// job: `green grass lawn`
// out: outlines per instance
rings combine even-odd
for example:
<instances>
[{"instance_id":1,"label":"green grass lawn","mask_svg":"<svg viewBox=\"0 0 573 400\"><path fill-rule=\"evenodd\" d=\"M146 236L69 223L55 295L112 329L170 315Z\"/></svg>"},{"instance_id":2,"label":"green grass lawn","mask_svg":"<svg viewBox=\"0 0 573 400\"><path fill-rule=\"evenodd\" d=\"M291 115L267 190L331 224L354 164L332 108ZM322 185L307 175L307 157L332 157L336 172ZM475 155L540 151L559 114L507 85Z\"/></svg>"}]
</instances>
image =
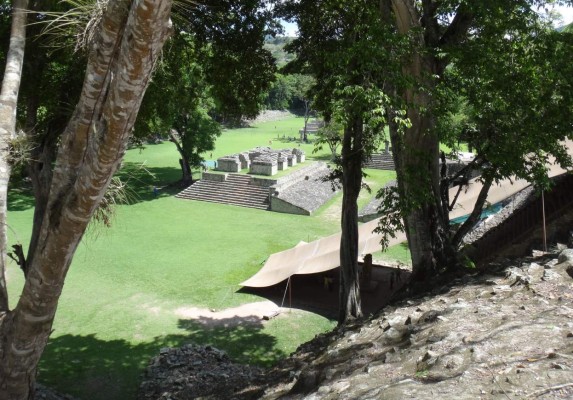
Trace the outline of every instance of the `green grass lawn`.
<instances>
[{"instance_id":1,"label":"green grass lawn","mask_svg":"<svg viewBox=\"0 0 573 400\"><path fill-rule=\"evenodd\" d=\"M225 350L238 361L269 365L292 352L301 343L333 327L334 322L315 314L299 311L284 314L264 324L226 328L205 328L177 311L185 307L204 307L218 310L260 300L257 296L237 292L240 283L258 270L270 254L292 247L301 240L310 241L339 231L340 194L311 217L274 213L251 209L178 199L172 196L180 189L172 183L180 178L176 149L170 142L127 151L120 176L128 183L134 200L132 204L119 206L110 229L93 223L77 251L62 294L51 337L40 366L39 381L83 399L133 399L142 372L150 357L156 355L161 347L189 343L212 344ZM225 131L217 143L213 158L273 142L272 147L285 147L276 137L299 131L302 118L292 118L284 121L261 124L251 128ZM34 203L25 187L11 188L9 215L11 240L26 244L30 234ZM374 191L362 194L359 202L364 206L379 187L395 175L389 171L369 171L368 182ZM23 280L15 265L10 265L7 274L12 305L16 302ZM153 186L159 187L159 196L154 198ZM311 153L311 145L304 144L307 154Z\"/></svg>"}]
</instances>

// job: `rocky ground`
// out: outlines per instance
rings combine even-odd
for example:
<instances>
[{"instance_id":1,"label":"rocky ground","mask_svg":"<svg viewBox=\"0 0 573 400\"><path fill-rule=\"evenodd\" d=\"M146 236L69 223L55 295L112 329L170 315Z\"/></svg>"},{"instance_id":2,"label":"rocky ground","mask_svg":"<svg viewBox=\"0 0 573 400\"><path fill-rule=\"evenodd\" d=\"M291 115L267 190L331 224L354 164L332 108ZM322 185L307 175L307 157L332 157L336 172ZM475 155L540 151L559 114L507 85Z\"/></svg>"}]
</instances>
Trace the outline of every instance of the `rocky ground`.
<instances>
[{"instance_id":1,"label":"rocky ground","mask_svg":"<svg viewBox=\"0 0 573 400\"><path fill-rule=\"evenodd\" d=\"M195 398L226 399L378 399L382 398L395 399L573 399L573 250L558 246L554 252L490 265L487 270L453 278L430 293L396 302L371 319L321 336L301 346L298 351L269 371L234 364L222 353L214 349L190 346L180 349L166 349L149 364L140 393L139 399L186 399Z\"/></svg>"}]
</instances>

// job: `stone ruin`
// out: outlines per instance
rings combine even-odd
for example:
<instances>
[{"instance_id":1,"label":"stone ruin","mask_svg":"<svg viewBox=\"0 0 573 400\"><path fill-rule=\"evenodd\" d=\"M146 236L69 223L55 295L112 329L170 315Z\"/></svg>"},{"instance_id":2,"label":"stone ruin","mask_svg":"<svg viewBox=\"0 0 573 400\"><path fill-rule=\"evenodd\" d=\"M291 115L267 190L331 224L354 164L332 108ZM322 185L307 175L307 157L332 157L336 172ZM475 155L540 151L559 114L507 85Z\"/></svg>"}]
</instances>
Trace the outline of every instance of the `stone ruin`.
<instances>
[{"instance_id":1,"label":"stone ruin","mask_svg":"<svg viewBox=\"0 0 573 400\"><path fill-rule=\"evenodd\" d=\"M236 173L247 168L249 173L268 176L273 176L279 171L285 170L298 164L305 162L305 152L297 148L275 150L268 147L258 147L248 151L222 157L217 160L217 166L216 170L226 172L232 172Z\"/></svg>"},{"instance_id":2,"label":"stone ruin","mask_svg":"<svg viewBox=\"0 0 573 400\"><path fill-rule=\"evenodd\" d=\"M312 121L308 121L306 125L306 130L307 134L316 134L320 128L321 129L325 125L324 121L316 119ZM303 128L299 130L299 134L302 140L302 138L304 134L304 126Z\"/></svg>"}]
</instances>

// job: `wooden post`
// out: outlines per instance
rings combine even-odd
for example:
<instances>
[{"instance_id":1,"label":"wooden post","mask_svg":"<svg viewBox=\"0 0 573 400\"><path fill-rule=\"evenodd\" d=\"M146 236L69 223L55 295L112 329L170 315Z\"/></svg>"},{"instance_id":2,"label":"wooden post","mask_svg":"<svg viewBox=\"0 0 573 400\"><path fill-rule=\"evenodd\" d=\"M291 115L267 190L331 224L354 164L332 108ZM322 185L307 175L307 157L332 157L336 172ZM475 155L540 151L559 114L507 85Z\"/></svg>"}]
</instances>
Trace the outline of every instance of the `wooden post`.
<instances>
[{"instance_id":1,"label":"wooden post","mask_svg":"<svg viewBox=\"0 0 573 400\"><path fill-rule=\"evenodd\" d=\"M546 222L545 210L544 197L544 191L543 189L541 194L542 206L542 212L543 232L543 240L544 252L547 252L547 241Z\"/></svg>"},{"instance_id":2,"label":"wooden post","mask_svg":"<svg viewBox=\"0 0 573 400\"><path fill-rule=\"evenodd\" d=\"M291 311L292 307L292 286L291 277L289 277L288 285L289 291L289 312Z\"/></svg>"}]
</instances>

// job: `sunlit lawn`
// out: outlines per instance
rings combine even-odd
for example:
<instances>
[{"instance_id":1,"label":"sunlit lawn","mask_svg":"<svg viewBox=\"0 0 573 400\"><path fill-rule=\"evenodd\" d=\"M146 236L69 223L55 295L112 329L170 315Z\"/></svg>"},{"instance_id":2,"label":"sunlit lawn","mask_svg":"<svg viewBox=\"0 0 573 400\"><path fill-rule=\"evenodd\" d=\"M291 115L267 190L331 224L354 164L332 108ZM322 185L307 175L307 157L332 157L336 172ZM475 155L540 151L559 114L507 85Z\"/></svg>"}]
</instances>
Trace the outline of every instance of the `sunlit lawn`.
<instances>
[{"instance_id":1,"label":"sunlit lawn","mask_svg":"<svg viewBox=\"0 0 573 400\"><path fill-rule=\"evenodd\" d=\"M68 276L54 325L54 330L41 363L39 381L83 399L125 399L134 398L140 376L150 357L158 353L161 347L191 342L217 345L239 361L270 365L291 352L301 343L334 326L334 322L306 311L284 314L268 323L249 327L207 329L182 316L178 309L193 306L219 310L262 299L253 295L238 293L239 283L255 273L270 254L292 247L301 240L313 240L336 232L339 228L340 194L311 217L274 213L251 209L177 199L172 196L180 189L173 184L180 176L175 147L169 142L128 151L120 177L129 184L135 200L132 204L119 206L111 228L93 224L78 249ZM285 121L266 123L253 128L225 131L217 143L213 158L270 143L277 148L288 146L275 138L297 134L303 119L293 118ZM34 205L24 187L11 189L9 218L11 240L27 244ZM8 275L12 306L16 302L22 279L20 272L11 264ZM367 179L374 191L395 176L392 172L372 171ZM374 193L361 195L360 204L365 205ZM152 189L159 187L159 196L155 198ZM312 145L303 144L308 155Z\"/></svg>"}]
</instances>

